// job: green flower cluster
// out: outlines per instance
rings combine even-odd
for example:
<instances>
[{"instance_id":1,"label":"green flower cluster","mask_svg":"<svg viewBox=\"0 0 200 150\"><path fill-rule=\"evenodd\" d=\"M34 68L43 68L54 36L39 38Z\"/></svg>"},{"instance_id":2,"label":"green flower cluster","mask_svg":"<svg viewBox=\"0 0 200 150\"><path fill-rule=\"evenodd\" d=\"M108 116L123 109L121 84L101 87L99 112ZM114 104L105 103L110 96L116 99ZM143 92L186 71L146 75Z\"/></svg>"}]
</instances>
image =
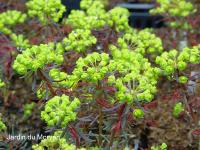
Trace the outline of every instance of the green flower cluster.
<instances>
[{"instance_id":1,"label":"green flower cluster","mask_svg":"<svg viewBox=\"0 0 200 150\"><path fill-rule=\"evenodd\" d=\"M109 68L113 71L113 75L109 76L108 78L108 82L117 88L116 97L121 101L125 101L129 103L131 103L135 100L144 101L142 100L151 101L153 98L153 96L156 92L156 86L158 77L161 71L157 68L152 67L151 65L146 58L145 58L139 53L134 52L127 48L126 47L126 43L121 43L121 46L125 46L122 48L117 48L116 46L112 45L110 47L111 53L113 58L114 59L110 61ZM121 76L116 76L119 72Z\"/></svg>"},{"instance_id":2,"label":"green flower cluster","mask_svg":"<svg viewBox=\"0 0 200 150\"><path fill-rule=\"evenodd\" d=\"M0 78L0 88L2 88L6 85L5 84Z\"/></svg>"},{"instance_id":3,"label":"green flower cluster","mask_svg":"<svg viewBox=\"0 0 200 150\"><path fill-rule=\"evenodd\" d=\"M52 135L54 136L49 136L45 139L44 139L38 144L33 145L32 148L34 150L47 150L45 149L52 150L87 150L83 148L79 148L77 149L75 145L71 144L68 144L65 138L61 138L58 136Z\"/></svg>"},{"instance_id":4,"label":"green flower cluster","mask_svg":"<svg viewBox=\"0 0 200 150\"><path fill-rule=\"evenodd\" d=\"M168 76L173 74L177 68L177 67L182 70L184 70L185 69L187 64L184 62L178 62L177 64L177 59L178 51L176 50L171 50L168 52L163 52L162 55L157 57L156 60L156 64L159 64L161 69L162 69L163 73Z\"/></svg>"},{"instance_id":5,"label":"green flower cluster","mask_svg":"<svg viewBox=\"0 0 200 150\"><path fill-rule=\"evenodd\" d=\"M120 7L116 7L114 8L108 12L109 18L108 26L109 24L112 28L112 25L116 30L117 32L129 30L128 18L130 14L128 10L124 8Z\"/></svg>"},{"instance_id":6,"label":"green flower cluster","mask_svg":"<svg viewBox=\"0 0 200 150\"><path fill-rule=\"evenodd\" d=\"M77 77L73 75L68 75L67 73L59 71L61 70L54 68L49 71L49 76L53 79L54 83L55 86L68 87L68 88L73 87L71 86L75 84L79 81L77 81Z\"/></svg>"},{"instance_id":7,"label":"green flower cluster","mask_svg":"<svg viewBox=\"0 0 200 150\"><path fill-rule=\"evenodd\" d=\"M31 47L31 46L28 39L25 39L24 35L20 34L19 35L13 34L12 33L10 37L15 46L20 50L23 50L28 48Z\"/></svg>"},{"instance_id":8,"label":"green flower cluster","mask_svg":"<svg viewBox=\"0 0 200 150\"><path fill-rule=\"evenodd\" d=\"M181 102L177 102L179 103L176 103L173 109L173 112L172 113L174 117L178 118L180 114L180 113L184 111L184 107L182 103Z\"/></svg>"},{"instance_id":9,"label":"green flower cluster","mask_svg":"<svg viewBox=\"0 0 200 150\"><path fill-rule=\"evenodd\" d=\"M102 14L105 14L104 6L105 7L101 0L82 0L80 4L81 8L81 9L85 10L88 15L90 16L94 16L98 15L97 16L99 15L100 18Z\"/></svg>"},{"instance_id":10,"label":"green flower cluster","mask_svg":"<svg viewBox=\"0 0 200 150\"><path fill-rule=\"evenodd\" d=\"M200 45L198 45L191 48L187 48L189 47L184 48L179 55L178 60L178 61L182 61L188 63L196 64L200 63L200 56L199 58L200 52Z\"/></svg>"},{"instance_id":11,"label":"green flower cluster","mask_svg":"<svg viewBox=\"0 0 200 150\"><path fill-rule=\"evenodd\" d=\"M78 98L74 98L74 100L70 102L70 98L67 96L63 94L62 96L56 96L49 100L48 101L45 106L45 110L41 112L41 118L49 125L47 126L52 126L59 125L62 127L66 127L67 124L72 121L76 120L76 113L74 112L76 108L80 105L80 102Z\"/></svg>"},{"instance_id":12,"label":"green flower cluster","mask_svg":"<svg viewBox=\"0 0 200 150\"><path fill-rule=\"evenodd\" d=\"M195 9L192 3L186 0L172 0L174 1L168 0L157 0L157 1L160 5L160 6L156 8L151 10L151 13L155 14L159 13L160 14L164 14L166 13L170 15L170 16L185 17L195 12Z\"/></svg>"},{"instance_id":13,"label":"green flower cluster","mask_svg":"<svg viewBox=\"0 0 200 150\"><path fill-rule=\"evenodd\" d=\"M153 34L145 30L141 30L143 31L138 32L137 38L138 37L137 47L140 49L144 48L146 53L150 54L154 53L158 53L158 54L162 52L163 51L163 47L162 42L160 38L155 36L155 34Z\"/></svg>"},{"instance_id":14,"label":"green flower cluster","mask_svg":"<svg viewBox=\"0 0 200 150\"><path fill-rule=\"evenodd\" d=\"M172 27L177 28L189 29L190 27L190 25L186 22L185 21L184 17L186 17L195 12L196 10L194 6L190 1L184 0L172 0L174 1L168 0L157 0L157 1L160 5L159 7L155 8L150 11L153 14L166 14L174 17L179 18L179 21L173 21L168 24Z\"/></svg>"},{"instance_id":15,"label":"green flower cluster","mask_svg":"<svg viewBox=\"0 0 200 150\"><path fill-rule=\"evenodd\" d=\"M73 26L73 28L87 29L91 30L93 29L97 29L103 27L106 23L107 19L108 21L108 16L104 8L104 4L99 0L82 0L80 5L82 10L72 10L65 23Z\"/></svg>"},{"instance_id":16,"label":"green flower cluster","mask_svg":"<svg viewBox=\"0 0 200 150\"><path fill-rule=\"evenodd\" d=\"M191 23L190 25L187 21L186 22L184 18L184 20L185 21L184 23L182 19L182 21L173 21L169 22L169 26L173 28L182 29L187 30L192 29Z\"/></svg>"},{"instance_id":17,"label":"green flower cluster","mask_svg":"<svg viewBox=\"0 0 200 150\"><path fill-rule=\"evenodd\" d=\"M17 56L15 62L14 60L13 69L15 70L20 74L25 74L29 71L36 71L40 68L42 68L47 64L53 63L60 64L63 62L63 55L59 54L56 53L55 48L55 44L51 43L47 44L42 44L38 46L36 45L34 45L30 48L28 48L21 53L23 54L20 54Z\"/></svg>"},{"instance_id":18,"label":"green flower cluster","mask_svg":"<svg viewBox=\"0 0 200 150\"><path fill-rule=\"evenodd\" d=\"M163 75L170 76L174 74L178 69L178 71L182 71L186 69L186 68L189 63L196 64L200 63L200 58L198 57L200 53L200 46L198 45L199 46L195 46L192 48L187 48L189 47L184 48L181 52L178 52L178 51L174 49L169 51L170 52L163 52L161 56L157 56L156 59L156 64L158 64L162 70ZM182 76L178 79L180 83L183 83L187 82L187 78L183 76Z\"/></svg>"},{"instance_id":19,"label":"green flower cluster","mask_svg":"<svg viewBox=\"0 0 200 150\"><path fill-rule=\"evenodd\" d=\"M167 144L165 143L163 143L159 146L153 146L152 145L151 150L167 150Z\"/></svg>"},{"instance_id":20,"label":"green flower cluster","mask_svg":"<svg viewBox=\"0 0 200 150\"><path fill-rule=\"evenodd\" d=\"M76 85L80 80L90 82L96 83L104 78L106 73L109 71L108 67L109 59L109 55L105 53L100 54L95 52L90 54L89 54L84 58L81 57L77 60L76 65L71 75L66 74L68 73L62 72L58 69L51 69L49 73L49 76L54 80L55 84L60 86L65 87L71 88L71 87Z\"/></svg>"},{"instance_id":21,"label":"green flower cluster","mask_svg":"<svg viewBox=\"0 0 200 150\"><path fill-rule=\"evenodd\" d=\"M3 122L1 116L0 118L0 132L3 131L5 131L7 128L5 124Z\"/></svg>"},{"instance_id":22,"label":"green flower cluster","mask_svg":"<svg viewBox=\"0 0 200 150\"><path fill-rule=\"evenodd\" d=\"M28 15L32 17L38 17L42 24L46 25L47 24L48 24L50 19L55 22L58 22L60 18L61 18L63 14L66 10L65 6L63 4L62 6L61 0L31 0L27 2L26 5L28 8Z\"/></svg>"},{"instance_id":23,"label":"green flower cluster","mask_svg":"<svg viewBox=\"0 0 200 150\"><path fill-rule=\"evenodd\" d=\"M75 69L73 71L73 75L74 75L80 80L84 80L89 82L93 82L96 83L104 78L105 75L108 71L109 55L105 53L101 53L101 54L95 52L91 54L89 54L84 58L81 57L77 60L76 65L77 65Z\"/></svg>"},{"instance_id":24,"label":"green flower cluster","mask_svg":"<svg viewBox=\"0 0 200 150\"><path fill-rule=\"evenodd\" d=\"M89 54L84 58L80 57L76 62L76 66L73 71L71 75L69 75L66 73L59 71L61 70L55 69L51 69L49 73L49 76L55 81L61 81L55 83L65 87L71 87L72 85L75 86L80 80L90 82L96 83L104 78L105 75L108 71L109 55L105 53L100 54L95 52L90 54Z\"/></svg>"},{"instance_id":25,"label":"green flower cluster","mask_svg":"<svg viewBox=\"0 0 200 150\"><path fill-rule=\"evenodd\" d=\"M143 118L144 116L144 111L141 109L134 109L133 114L134 117L137 118Z\"/></svg>"},{"instance_id":26,"label":"green flower cluster","mask_svg":"<svg viewBox=\"0 0 200 150\"><path fill-rule=\"evenodd\" d=\"M75 30L74 30L70 33L68 37L63 40L63 44L65 45L65 49L66 51L73 50L79 52L84 52L90 47L94 44L96 44L97 40L91 33L91 31L86 29L85 30L83 29L77 29Z\"/></svg>"},{"instance_id":27,"label":"green flower cluster","mask_svg":"<svg viewBox=\"0 0 200 150\"><path fill-rule=\"evenodd\" d=\"M158 54L162 53L163 49L163 47L161 39L154 34L153 34L146 30L142 30L138 32L127 33L124 35L122 39L118 39L118 43L121 44L125 43L124 42L123 39L126 41L126 42L133 50L142 54L142 55L149 54Z\"/></svg>"},{"instance_id":28,"label":"green flower cluster","mask_svg":"<svg viewBox=\"0 0 200 150\"><path fill-rule=\"evenodd\" d=\"M90 54L89 54L84 58L81 57L77 60L75 69L73 71L71 75L66 74L68 73L62 72L58 69L54 69L56 68L50 70L49 75L55 82L55 84L63 87L67 87L69 88L76 85L80 80L90 82L96 83L104 78L106 73L109 71L108 67L109 59L109 55L105 53L100 54L95 52Z\"/></svg>"},{"instance_id":29,"label":"green flower cluster","mask_svg":"<svg viewBox=\"0 0 200 150\"><path fill-rule=\"evenodd\" d=\"M1 13L0 14L0 32L3 32L5 34L11 34L12 32L10 28L14 26L19 23L23 23L26 20L27 16L27 15L22 13L22 12L15 10L8 10L8 11Z\"/></svg>"},{"instance_id":30,"label":"green flower cluster","mask_svg":"<svg viewBox=\"0 0 200 150\"><path fill-rule=\"evenodd\" d=\"M50 70L49 75L55 82L55 85L59 85L59 86L71 88L71 87L76 85L80 81L84 81L96 83L108 77L108 83L115 87L118 90L115 94L118 100L123 102L125 101L131 103L136 99L141 101L145 100L150 102L153 98L153 96L156 92L156 86L158 77L160 73L160 70L151 66L147 59L143 57L140 53L137 53L129 49L125 45L124 48L118 48L112 44L110 47L111 57L105 53L100 54L95 52L91 54L89 54L84 58L81 57L77 60L75 68L70 75L55 68ZM122 46L127 44L125 43L120 45Z\"/></svg>"},{"instance_id":31,"label":"green flower cluster","mask_svg":"<svg viewBox=\"0 0 200 150\"><path fill-rule=\"evenodd\" d=\"M99 8L103 8L104 10L104 6L102 2L101 4L101 0L81 0L80 5L81 9L86 10L87 10L91 7L95 7L94 6Z\"/></svg>"},{"instance_id":32,"label":"green flower cluster","mask_svg":"<svg viewBox=\"0 0 200 150\"><path fill-rule=\"evenodd\" d=\"M24 118L27 118L31 116L32 112L32 111L36 105L33 101L32 103L29 104L25 104L23 108L24 110Z\"/></svg>"},{"instance_id":33,"label":"green flower cluster","mask_svg":"<svg viewBox=\"0 0 200 150\"><path fill-rule=\"evenodd\" d=\"M119 7L114 8L107 12L106 13L105 7L103 1L97 0L82 0L80 5L82 10L72 10L65 23L68 24L72 25L75 28L87 29L91 30L94 29L98 29L106 25L112 27L117 31L122 31L129 30L130 28L128 22L129 12L127 9Z\"/></svg>"}]
</instances>

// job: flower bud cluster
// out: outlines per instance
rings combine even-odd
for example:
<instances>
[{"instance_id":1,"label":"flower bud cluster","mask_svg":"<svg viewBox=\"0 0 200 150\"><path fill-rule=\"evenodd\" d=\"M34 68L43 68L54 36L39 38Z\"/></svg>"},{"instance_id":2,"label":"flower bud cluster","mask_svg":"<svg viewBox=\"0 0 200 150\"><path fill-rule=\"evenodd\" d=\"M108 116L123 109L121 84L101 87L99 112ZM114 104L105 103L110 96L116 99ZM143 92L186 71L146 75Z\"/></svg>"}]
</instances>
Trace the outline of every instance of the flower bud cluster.
<instances>
[{"instance_id":1,"label":"flower bud cluster","mask_svg":"<svg viewBox=\"0 0 200 150\"><path fill-rule=\"evenodd\" d=\"M48 126L54 126L59 125L62 127L66 127L69 122L77 120L76 119L76 112L74 112L76 108L80 105L80 102L78 98L74 98L71 102L70 99L67 95L62 94L64 95L60 96L55 96L46 103L44 111L41 112L41 118L46 122Z\"/></svg>"},{"instance_id":2,"label":"flower bud cluster","mask_svg":"<svg viewBox=\"0 0 200 150\"><path fill-rule=\"evenodd\" d=\"M82 0L80 5L82 10L72 10L65 23L73 26L73 28L86 29L92 30L93 29L97 29L103 27L105 24L106 26L106 21L108 20L108 16L104 8L104 5L102 1L98 0Z\"/></svg>"},{"instance_id":3,"label":"flower bud cluster","mask_svg":"<svg viewBox=\"0 0 200 150\"><path fill-rule=\"evenodd\" d=\"M86 29L77 29L75 30L74 30L70 33L68 37L63 40L63 44L65 45L65 49L66 51L73 50L79 52L84 52L90 47L94 44L96 44L97 40L91 33L91 31Z\"/></svg>"},{"instance_id":4,"label":"flower bud cluster","mask_svg":"<svg viewBox=\"0 0 200 150\"><path fill-rule=\"evenodd\" d=\"M73 71L73 75L75 75L79 80L83 80L96 83L97 82L103 79L105 75L108 71L109 55L105 53L101 53L101 54L95 52L90 54L89 54L84 58L80 57L77 61L76 63L76 67Z\"/></svg>"},{"instance_id":5,"label":"flower bud cluster","mask_svg":"<svg viewBox=\"0 0 200 150\"><path fill-rule=\"evenodd\" d=\"M5 34L11 34L12 32L10 28L14 26L19 23L23 23L26 20L27 16L27 15L22 13L22 12L15 10L8 10L8 11L1 13L0 14L0 32L3 32Z\"/></svg>"},{"instance_id":6,"label":"flower bud cluster","mask_svg":"<svg viewBox=\"0 0 200 150\"><path fill-rule=\"evenodd\" d=\"M19 54L14 62L13 67L19 74L25 74L29 71L36 71L41 68L42 68L46 65L52 63L61 64L63 61L63 55L59 54L56 53L55 48L55 44L51 43L48 44L34 45L32 47L28 48L21 53L23 54Z\"/></svg>"},{"instance_id":7,"label":"flower bud cluster","mask_svg":"<svg viewBox=\"0 0 200 150\"><path fill-rule=\"evenodd\" d=\"M174 1L166 0L157 0L157 1L160 5L160 6L156 8L151 10L151 13L155 14L159 13L160 14L164 14L166 13L172 16L185 17L195 12L195 9L193 5L190 1L184 0L172 0Z\"/></svg>"},{"instance_id":8,"label":"flower bud cluster","mask_svg":"<svg viewBox=\"0 0 200 150\"><path fill-rule=\"evenodd\" d=\"M111 54L113 58L114 59L110 61L109 68L113 71L113 75L109 76L108 79L108 83L112 84L116 89L117 87L116 97L121 101L125 101L129 103L131 103L135 100L144 101L151 101L153 98L153 96L156 92L156 86L158 77L160 73L159 69L151 66L147 59L143 57L140 53L137 53L126 48L126 43L122 43L120 44L124 47L121 49L120 47L120 49L113 45L110 46ZM116 76L116 72L120 73L120 77Z\"/></svg>"},{"instance_id":9,"label":"flower bud cluster","mask_svg":"<svg viewBox=\"0 0 200 150\"><path fill-rule=\"evenodd\" d=\"M45 24L49 23L49 19L50 19L54 22L58 22L60 18L61 18L63 14L66 10L65 6L63 4L62 6L61 0L31 0L27 2L26 5L28 8L28 15L32 17L38 17L42 24L47 25Z\"/></svg>"},{"instance_id":10,"label":"flower bud cluster","mask_svg":"<svg viewBox=\"0 0 200 150\"><path fill-rule=\"evenodd\" d=\"M109 17L108 24L108 25L115 27L115 28L117 32L124 31L125 31L129 29L128 18L130 14L128 10L125 8L120 7L116 7L112 9L108 12Z\"/></svg>"},{"instance_id":11,"label":"flower bud cluster","mask_svg":"<svg viewBox=\"0 0 200 150\"><path fill-rule=\"evenodd\" d=\"M77 81L77 77L73 75L69 75L66 73L59 70L59 69L54 68L49 71L49 76L53 79L55 86L59 85L59 86L67 88L66 87L68 87L68 88L73 87L71 86L75 84L79 81Z\"/></svg>"},{"instance_id":12,"label":"flower bud cluster","mask_svg":"<svg viewBox=\"0 0 200 150\"><path fill-rule=\"evenodd\" d=\"M149 54L158 54L162 53L163 49L163 47L161 39L154 34L150 33L149 31L143 30L142 31L130 33L126 33L123 37L123 39L121 38L118 39L118 44L120 45L124 44L124 40L134 51L141 53L142 55Z\"/></svg>"},{"instance_id":13,"label":"flower bud cluster","mask_svg":"<svg viewBox=\"0 0 200 150\"><path fill-rule=\"evenodd\" d=\"M192 64L196 64L200 63L200 58L198 57L200 53L200 47L199 45L191 48L186 47L180 52L174 49L169 51L170 52L164 52L159 56L156 57L156 64L158 64L162 70L163 74L163 75L170 76L174 74L178 70L179 72L185 70L187 66L190 62ZM178 80L181 83L186 83L188 79L184 76L180 76Z\"/></svg>"},{"instance_id":14,"label":"flower bud cluster","mask_svg":"<svg viewBox=\"0 0 200 150\"><path fill-rule=\"evenodd\" d=\"M60 150L87 150L83 148L76 148L76 146L72 144L67 143L66 139L65 138L61 138L61 137L57 135L52 135L54 136L47 136L47 138L42 140L39 144L36 144L32 146L32 149L35 150L43 150L50 149L48 150L52 149L53 150L53 149Z\"/></svg>"},{"instance_id":15,"label":"flower bud cluster","mask_svg":"<svg viewBox=\"0 0 200 150\"><path fill-rule=\"evenodd\" d=\"M25 39L24 35L20 34L19 35L13 34L12 33L10 37L15 46L20 50L23 50L28 48L31 47L31 46L28 39Z\"/></svg>"},{"instance_id":16,"label":"flower bud cluster","mask_svg":"<svg viewBox=\"0 0 200 150\"><path fill-rule=\"evenodd\" d=\"M172 0L174 1L166 0L158 0L157 2L161 5L151 10L150 13L155 14L166 14L167 16L171 16L175 18L177 20L175 21L169 22L169 25L174 28L190 29L191 27L188 22L186 22L184 18L196 12L196 10L193 4L188 0Z\"/></svg>"},{"instance_id":17,"label":"flower bud cluster","mask_svg":"<svg viewBox=\"0 0 200 150\"><path fill-rule=\"evenodd\" d=\"M127 9L119 7L114 8L107 12L106 13L105 7L103 1L97 0L82 0L80 5L82 10L72 10L65 23L72 25L75 28L87 29L91 30L94 29L98 29L106 25L112 27L117 31L119 32L131 29L128 23L129 12Z\"/></svg>"}]
</instances>

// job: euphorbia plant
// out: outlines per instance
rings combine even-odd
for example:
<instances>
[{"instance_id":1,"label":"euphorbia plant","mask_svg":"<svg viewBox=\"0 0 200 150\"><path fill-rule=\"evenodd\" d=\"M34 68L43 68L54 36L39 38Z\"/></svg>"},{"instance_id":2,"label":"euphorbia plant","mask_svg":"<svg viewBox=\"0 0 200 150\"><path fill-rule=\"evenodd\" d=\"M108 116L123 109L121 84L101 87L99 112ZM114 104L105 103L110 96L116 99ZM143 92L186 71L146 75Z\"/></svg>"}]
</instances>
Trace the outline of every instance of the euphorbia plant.
<instances>
[{"instance_id":1,"label":"euphorbia plant","mask_svg":"<svg viewBox=\"0 0 200 150\"><path fill-rule=\"evenodd\" d=\"M182 73L186 68L188 63L199 63L199 47L186 48L179 52L175 49L168 52L164 51L161 39L154 34L146 30L138 31L131 28L128 23L129 11L123 8L117 7L110 10L106 11L103 3L99 0L82 0L80 5L82 10L72 10L68 17L63 20L62 24L72 26L72 31L62 39L47 43L43 43L36 45L31 45L26 35L12 33L11 28L7 33L13 42L20 51L13 64L13 68L16 74L24 76L32 75L33 79L33 89L37 96L40 103L44 102L44 106L41 111L41 118L46 124L50 130L50 136L39 144L34 145L32 149L44 149L44 147L58 149L76 149L75 145L70 143L74 143L79 147L83 140L88 141L85 146L89 149L93 146L97 146L101 148L113 147L114 140L120 140L116 138L117 133L122 133L119 138L127 137L127 134L123 135L126 130L126 123L132 119L141 120L145 118L145 112L140 105L151 102L154 98L157 92L157 84L160 76L166 76L182 83L186 83L187 79ZM44 27L54 24L59 28L56 29L60 31L58 22L66 8L59 1L51 0L31 0L26 3L28 10L28 16L33 17L37 17ZM104 46L103 40L99 40L95 33L103 34L102 39L106 38L115 37L114 40L107 41L107 50ZM33 107L29 104L24 107L24 114L29 116ZM94 122L98 125L98 130L91 134ZM104 28L109 29L109 33L100 33ZM180 112L175 108L173 114L176 117ZM91 113L93 120L83 114ZM93 133L96 137L94 141L89 139ZM61 139L50 139L57 134ZM118 148L124 148L128 141L123 141L124 145ZM110 119L110 128L105 122ZM10 19L10 15L6 16L3 17ZM66 69L68 64L72 68ZM109 143L105 143L103 139L106 139ZM108 116L105 112L111 113ZM19 23L15 20L14 24ZM6 23L0 20L0 23ZM59 135L56 131L59 130ZM25 18L21 22L25 20Z\"/></svg>"}]
</instances>

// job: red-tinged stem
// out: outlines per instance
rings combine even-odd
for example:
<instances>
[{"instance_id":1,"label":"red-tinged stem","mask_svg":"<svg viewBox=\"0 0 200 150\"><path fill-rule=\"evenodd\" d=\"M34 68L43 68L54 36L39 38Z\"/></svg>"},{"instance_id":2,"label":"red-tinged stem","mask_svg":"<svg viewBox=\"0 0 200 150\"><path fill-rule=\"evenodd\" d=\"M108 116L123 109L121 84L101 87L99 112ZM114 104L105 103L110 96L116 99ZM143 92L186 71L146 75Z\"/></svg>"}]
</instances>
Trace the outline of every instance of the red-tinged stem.
<instances>
[{"instance_id":1,"label":"red-tinged stem","mask_svg":"<svg viewBox=\"0 0 200 150\"><path fill-rule=\"evenodd\" d=\"M78 135L75 128L71 126L68 127L70 132L72 136L76 141L76 142L78 148L80 146L80 142L78 136Z\"/></svg>"},{"instance_id":2,"label":"red-tinged stem","mask_svg":"<svg viewBox=\"0 0 200 150\"><path fill-rule=\"evenodd\" d=\"M99 104L98 108L99 112L99 146L101 146L102 142L102 137L101 139L102 132L103 128L102 130L103 120L102 108Z\"/></svg>"},{"instance_id":3,"label":"red-tinged stem","mask_svg":"<svg viewBox=\"0 0 200 150\"><path fill-rule=\"evenodd\" d=\"M116 125L114 127L111 132L111 136L109 146L109 148L112 146L113 140L117 132L118 133L119 133L121 129L122 117L127 104L128 103L124 103L119 109L117 113L118 113L118 121Z\"/></svg>"}]
</instances>

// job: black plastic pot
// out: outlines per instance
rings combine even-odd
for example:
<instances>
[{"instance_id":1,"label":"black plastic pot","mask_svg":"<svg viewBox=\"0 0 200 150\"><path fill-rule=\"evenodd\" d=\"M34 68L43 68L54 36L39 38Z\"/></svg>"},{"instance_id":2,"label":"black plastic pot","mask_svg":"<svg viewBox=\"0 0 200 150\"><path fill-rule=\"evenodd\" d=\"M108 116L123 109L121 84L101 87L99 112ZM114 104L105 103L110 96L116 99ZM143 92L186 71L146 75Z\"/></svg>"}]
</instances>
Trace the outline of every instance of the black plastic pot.
<instances>
[{"instance_id":1,"label":"black plastic pot","mask_svg":"<svg viewBox=\"0 0 200 150\"><path fill-rule=\"evenodd\" d=\"M163 16L159 15L151 15L149 12L149 10L153 9L155 6L155 4L151 3L121 3L123 4L119 4L119 6L126 8L131 12L131 14L129 18L129 23L132 27L137 28L159 28L165 26L163 19Z\"/></svg>"},{"instance_id":2,"label":"black plastic pot","mask_svg":"<svg viewBox=\"0 0 200 150\"><path fill-rule=\"evenodd\" d=\"M61 0L62 4L66 6L67 11L65 12L63 17L65 17L69 15L71 11L71 10L75 10L80 9L80 1L82 0Z\"/></svg>"}]
</instances>

